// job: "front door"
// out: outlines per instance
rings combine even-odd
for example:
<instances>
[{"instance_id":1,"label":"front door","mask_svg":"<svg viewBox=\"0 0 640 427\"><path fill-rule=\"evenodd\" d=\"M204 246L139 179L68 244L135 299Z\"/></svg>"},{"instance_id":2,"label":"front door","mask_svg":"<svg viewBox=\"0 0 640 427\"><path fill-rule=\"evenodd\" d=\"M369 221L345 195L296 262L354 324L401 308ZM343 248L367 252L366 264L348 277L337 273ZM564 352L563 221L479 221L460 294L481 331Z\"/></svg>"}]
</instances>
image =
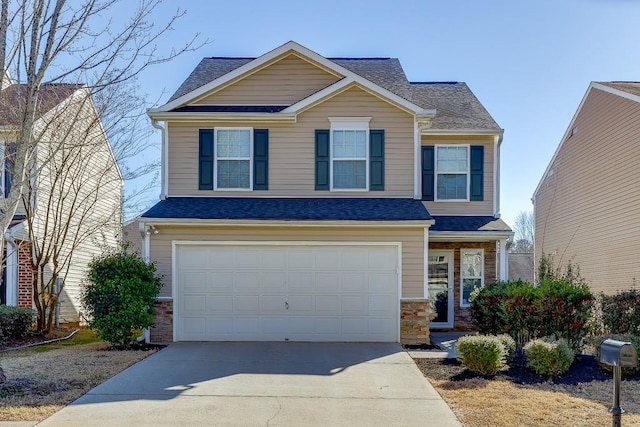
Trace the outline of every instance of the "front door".
<instances>
[{"instance_id":1,"label":"front door","mask_svg":"<svg viewBox=\"0 0 640 427\"><path fill-rule=\"evenodd\" d=\"M453 291L453 261L454 255L453 251L429 251L428 256L428 296L431 310L437 314L430 322L430 327L434 329L443 328L453 328L453 304L454 300Z\"/></svg>"}]
</instances>

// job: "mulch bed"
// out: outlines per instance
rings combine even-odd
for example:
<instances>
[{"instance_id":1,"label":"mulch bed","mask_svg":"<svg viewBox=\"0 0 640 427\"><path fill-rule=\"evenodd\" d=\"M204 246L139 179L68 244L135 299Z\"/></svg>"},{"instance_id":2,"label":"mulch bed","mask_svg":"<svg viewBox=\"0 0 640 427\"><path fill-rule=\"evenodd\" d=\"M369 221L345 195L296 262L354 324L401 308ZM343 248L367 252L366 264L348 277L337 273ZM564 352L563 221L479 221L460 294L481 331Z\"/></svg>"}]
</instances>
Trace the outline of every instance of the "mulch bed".
<instances>
[{"instance_id":1,"label":"mulch bed","mask_svg":"<svg viewBox=\"0 0 640 427\"><path fill-rule=\"evenodd\" d=\"M24 337L20 338L14 339L5 343L4 344L0 343L0 352L20 347L27 345L41 343L50 340L65 337L72 333L74 329L55 329L50 332L46 334L37 333L35 332L30 333Z\"/></svg>"}]
</instances>

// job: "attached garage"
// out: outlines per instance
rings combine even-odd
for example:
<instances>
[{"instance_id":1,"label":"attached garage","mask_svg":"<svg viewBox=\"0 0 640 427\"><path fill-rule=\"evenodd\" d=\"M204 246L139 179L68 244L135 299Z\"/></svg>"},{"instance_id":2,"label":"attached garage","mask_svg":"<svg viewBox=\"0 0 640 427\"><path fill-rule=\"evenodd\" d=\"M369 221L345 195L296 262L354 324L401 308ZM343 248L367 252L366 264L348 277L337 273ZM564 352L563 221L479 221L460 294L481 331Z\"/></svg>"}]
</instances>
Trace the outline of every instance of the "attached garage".
<instances>
[{"instance_id":1,"label":"attached garage","mask_svg":"<svg viewBox=\"0 0 640 427\"><path fill-rule=\"evenodd\" d=\"M288 242L174 242L173 259L174 341L360 341L399 342L399 305L401 253L400 243Z\"/></svg>"}]
</instances>

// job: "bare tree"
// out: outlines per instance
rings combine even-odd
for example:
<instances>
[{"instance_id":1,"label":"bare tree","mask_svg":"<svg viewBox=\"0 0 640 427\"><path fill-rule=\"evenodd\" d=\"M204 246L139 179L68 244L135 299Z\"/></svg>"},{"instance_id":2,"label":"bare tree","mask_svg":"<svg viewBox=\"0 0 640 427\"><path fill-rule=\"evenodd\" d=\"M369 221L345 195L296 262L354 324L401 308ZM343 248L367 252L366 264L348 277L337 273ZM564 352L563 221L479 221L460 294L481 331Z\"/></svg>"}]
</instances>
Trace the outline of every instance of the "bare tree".
<instances>
[{"instance_id":1,"label":"bare tree","mask_svg":"<svg viewBox=\"0 0 640 427\"><path fill-rule=\"evenodd\" d=\"M122 102L116 102L117 107L110 109L102 100L115 100L113 93L126 94L124 87L131 85L142 71L155 64L164 62L197 47L198 34L178 48L165 52L158 48L161 39L184 13L178 10L161 25L156 25L151 18L161 0L80 0L72 2L65 0L0 0L0 56L4 69L0 74L0 120L3 152L9 154L10 162L9 174L12 186L0 201L0 242L5 245L5 235L21 202L27 207L38 188L40 172L47 168L55 171L51 189L59 197L82 201L81 206L90 206L92 196L82 191L81 182L73 181L74 187L60 194L62 181L91 172L81 166L69 173L58 170L59 165L68 164L80 155L76 152L83 141L76 132L59 125L57 120L43 120L47 114L69 96L50 89L55 86L82 84L82 92L86 93L85 101L92 97L98 106L97 116L103 115L113 131L118 123L123 126L130 118L129 125L136 122L134 110L123 109ZM44 304L52 311L61 289L52 294L48 285L53 277L61 275L71 259L65 260L61 249L54 247L63 238L69 240L68 233L55 229L50 221L52 233L59 235L49 240L47 249L40 241L33 244L32 263L36 266L48 265L49 276L34 283L34 305ZM46 208L47 214L26 208L35 227L41 227L57 215L60 222L66 208L52 206ZM120 133L122 140L116 144L116 153L120 152L119 160L138 152L133 138L127 140L126 135L133 136L136 132ZM54 134L57 140L46 149L40 149L41 143ZM83 214L78 212L67 231L76 227ZM81 234L71 246L76 247L88 239ZM48 322L41 318L37 325L42 329ZM70 115L77 114L83 108L72 108ZM132 177L145 171L138 170L128 172ZM48 318L50 311L43 310L39 315Z\"/></svg>"},{"instance_id":2,"label":"bare tree","mask_svg":"<svg viewBox=\"0 0 640 427\"><path fill-rule=\"evenodd\" d=\"M534 236L534 220L532 211L527 211L529 212L521 211L517 216L513 228L514 234L512 242L510 242L509 250L513 253L529 253L533 252Z\"/></svg>"}]
</instances>

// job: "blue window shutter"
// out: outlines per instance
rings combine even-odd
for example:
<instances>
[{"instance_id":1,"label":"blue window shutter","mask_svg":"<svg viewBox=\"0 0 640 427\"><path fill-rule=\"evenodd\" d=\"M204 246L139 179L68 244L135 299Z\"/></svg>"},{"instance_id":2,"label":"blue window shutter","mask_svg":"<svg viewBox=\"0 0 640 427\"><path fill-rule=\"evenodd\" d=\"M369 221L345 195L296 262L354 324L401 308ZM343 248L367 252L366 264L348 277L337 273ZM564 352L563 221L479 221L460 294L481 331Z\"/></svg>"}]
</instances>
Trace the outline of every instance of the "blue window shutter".
<instances>
[{"instance_id":1,"label":"blue window shutter","mask_svg":"<svg viewBox=\"0 0 640 427\"><path fill-rule=\"evenodd\" d=\"M470 201L482 201L483 197L484 177L483 179L484 159L484 146L470 146Z\"/></svg>"},{"instance_id":2,"label":"blue window shutter","mask_svg":"<svg viewBox=\"0 0 640 427\"><path fill-rule=\"evenodd\" d=\"M330 130L315 130L315 190L326 191L330 189L329 171L330 171Z\"/></svg>"},{"instance_id":3,"label":"blue window shutter","mask_svg":"<svg viewBox=\"0 0 640 427\"><path fill-rule=\"evenodd\" d=\"M214 157L214 129L199 129L199 190L213 190Z\"/></svg>"},{"instance_id":4,"label":"blue window shutter","mask_svg":"<svg viewBox=\"0 0 640 427\"><path fill-rule=\"evenodd\" d=\"M268 190L268 141L269 137L268 133L268 129L255 129L253 136L254 149L253 154L253 190Z\"/></svg>"},{"instance_id":5,"label":"blue window shutter","mask_svg":"<svg viewBox=\"0 0 640 427\"><path fill-rule=\"evenodd\" d=\"M434 200L435 176L435 146L422 146L422 152L421 150L422 157L421 161L422 165L422 200L432 201Z\"/></svg>"},{"instance_id":6,"label":"blue window shutter","mask_svg":"<svg viewBox=\"0 0 640 427\"><path fill-rule=\"evenodd\" d=\"M370 179L369 186L369 190L374 191L384 191L385 178L384 149L384 143L385 135L384 130L370 130L369 167Z\"/></svg>"}]
</instances>

